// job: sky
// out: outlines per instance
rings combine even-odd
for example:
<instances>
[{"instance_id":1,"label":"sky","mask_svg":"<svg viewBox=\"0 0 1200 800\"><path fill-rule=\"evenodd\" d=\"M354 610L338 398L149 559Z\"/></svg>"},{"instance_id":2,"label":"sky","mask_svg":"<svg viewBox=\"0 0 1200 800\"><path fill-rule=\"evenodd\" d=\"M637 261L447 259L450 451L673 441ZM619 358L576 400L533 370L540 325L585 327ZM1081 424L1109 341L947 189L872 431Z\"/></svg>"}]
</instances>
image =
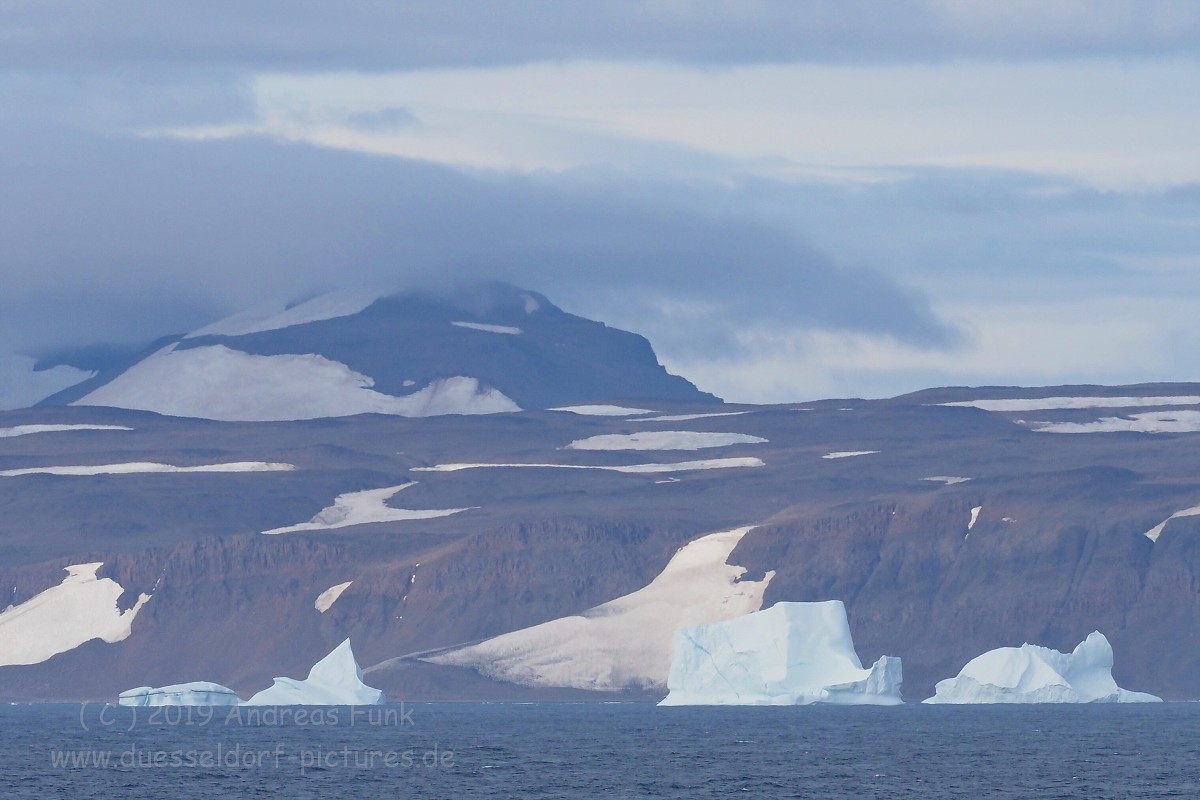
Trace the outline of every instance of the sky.
<instances>
[{"instance_id":1,"label":"sky","mask_svg":"<svg viewBox=\"0 0 1200 800\"><path fill-rule=\"evenodd\" d=\"M441 282L499 279L542 292L562 308L646 335L668 369L733 402L781 402L828 397L882 397L943 385L1040 385L1200 380L1200 4L1186 0L695 0L312 2L0 0L0 407L24 406L81 376L67 367L33 373L35 358L87 344L141 345L249 307L343 287L389 292Z\"/></svg>"}]
</instances>

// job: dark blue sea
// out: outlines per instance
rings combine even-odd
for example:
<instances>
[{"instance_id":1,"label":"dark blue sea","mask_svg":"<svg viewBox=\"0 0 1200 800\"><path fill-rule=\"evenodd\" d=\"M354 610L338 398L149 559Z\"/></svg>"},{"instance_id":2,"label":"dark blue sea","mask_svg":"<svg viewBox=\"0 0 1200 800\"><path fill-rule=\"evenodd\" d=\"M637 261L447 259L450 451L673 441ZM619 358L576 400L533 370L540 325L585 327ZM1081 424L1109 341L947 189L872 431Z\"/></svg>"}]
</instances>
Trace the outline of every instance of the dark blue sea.
<instances>
[{"instance_id":1,"label":"dark blue sea","mask_svg":"<svg viewBox=\"0 0 1200 800\"><path fill-rule=\"evenodd\" d=\"M416 705L359 708L123 709L98 705L0 706L0 786L3 798L246 798L725 798L730 797L841 798L1200 798L1200 703L1169 703L1143 706L1100 706L661 708L640 704Z\"/></svg>"}]
</instances>

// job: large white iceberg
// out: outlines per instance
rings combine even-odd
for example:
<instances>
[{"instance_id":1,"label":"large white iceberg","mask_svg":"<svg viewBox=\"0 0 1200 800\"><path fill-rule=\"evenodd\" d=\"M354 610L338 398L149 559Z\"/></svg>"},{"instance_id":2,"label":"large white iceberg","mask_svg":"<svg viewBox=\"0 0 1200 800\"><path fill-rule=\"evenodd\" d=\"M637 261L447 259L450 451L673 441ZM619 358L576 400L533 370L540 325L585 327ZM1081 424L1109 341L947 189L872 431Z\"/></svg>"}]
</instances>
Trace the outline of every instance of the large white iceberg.
<instances>
[{"instance_id":1,"label":"large white iceberg","mask_svg":"<svg viewBox=\"0 0 1200 800\"><path fill-rule=\"evenodd\" d=\"M239 696L231 689L216 683L198 681L156 688L145 686L121 692L118 699L118 705L137 707L162 706L238 706L241 702Z\"/></svg>"},{"instance_id":2,"label":"large white iceberg","mask_svg":"<svg viewBox=\"0 0 1200 800\"><path fill-rule=\"evenodd\" d=\"M843 602L779 602L770 608L725 621L679 629L675 635L675 651L668 679L669 694L659 705L794 705L820 703L850 705L900 705L901 659L884 655L869 669L864 669L855 650Z\"/></svg>"},{"instance_id":3,"label":"large white iceberg","mask_svg":"<svg viewBox=\"0 0 1200 800\"><path fill-rule=\"evenodd\" d=\"M288 705L376 705L385 703L383 692L363 684L363 674L352 652L350 640L346 640L312 667L306 680L276 677L272 686L257 693L243 702L233 690L218 684L200 681L155 688L146 686L128 690L119 694L118 703L123 706L150 706L173 705L187 706Z\"/></svg>"},{"instance_id":4,"label":"large white iceberg","mask_svg":"<svg viewBox=\"0 0 1200 800\"><path fill-rule=\"evenodd\" d=\"M348 638L312 667L306 680L299 680L283 677L276 677L272 686L259 692L246 701L244 705L375 705L384 703L383 691L364 685L362 671L354 657Z\"/></svg>"},{"instance_id":5,"label":"large white iceberg","mask_svg":"<svg viewBox=\"0 0 1200 800\"><path fill-rule=\"evenodd\" d=\"M1112 678L1113 650L1105 636L1097 631L1092 633L1069 654L1048 648L1026 643L1019 647L1003 647L989 651L969 661L956 678L940 681L935 688L935 695L922 702L936 704L1161 702L1161 698L1149 694L1121 689Z\"/></svg>"}]
</instances>

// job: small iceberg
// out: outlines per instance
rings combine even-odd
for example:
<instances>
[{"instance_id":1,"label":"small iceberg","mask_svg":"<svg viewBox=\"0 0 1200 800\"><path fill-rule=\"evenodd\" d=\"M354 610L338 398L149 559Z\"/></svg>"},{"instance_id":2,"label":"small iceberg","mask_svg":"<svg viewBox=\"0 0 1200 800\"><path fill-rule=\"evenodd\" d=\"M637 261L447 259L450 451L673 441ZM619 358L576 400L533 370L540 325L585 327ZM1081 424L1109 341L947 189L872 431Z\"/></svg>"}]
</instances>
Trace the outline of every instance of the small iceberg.
<instances>
[{"instance_id":1,"label":"small iceberg","mask_svg":"<svg viewBox=\"0 0 1200 800\"><path fill-rule=\"evenodd\" d=\"M969 661L956 678L940 681L935 688L935 695L922 702L930 704L1053 703L1112 703L1161 702L1161 698L1146 693L1130 691L1118 687L1111 673L1114 658L1112 647L1104 635L1097 631L1090 634L1069 655L1049 648L1026 643L1019 647L1003 647L989 651Z\"/></svg>"},{"instance_id":2,"label":"small iceberg","mask_svg":"<svg viewBox=\"0 0 1200 800\"><path fill-rule=\"evenodd\" d=\"M146 686L128 690L119 695L118 704L122 706L227 706L250 705L260 706L311 705L377 705L385 702L382 691L364 685L362 672L352 652L350 640L346 639L328 655L313 665L306 680L276 677L272 686L257 693L245 702L232 690L219 684L199 681L156 688Z\"/></svg>"},{"instance_id":3,"label":"small iceberg","mask_svg":"<svg viewBox=\"0 0 1200 800\"><path fill-rule=\"evenodd\" d=\"M725 621L679 629L675 635L675 650L668 681L669 694L658 705L802 705L818 703L848 705L901 705L902 664L899 658L883 656L869 669L864 669L855 650L842 601L809 602L779 602L770 608Z\"/></svg>"},{"instance_id":4,"label":"small iceberg","mask_svg":"<svg viewBox=\"0 0 1200 800\"><path fill-rule=\"evenodd\" d=\"M167 706L238 706L241 702L239 696L231 689L216 683L198 681L155 688L147 686L128 690L120 693L117 705L136 707Z\"/></svg>"}]
</instances>

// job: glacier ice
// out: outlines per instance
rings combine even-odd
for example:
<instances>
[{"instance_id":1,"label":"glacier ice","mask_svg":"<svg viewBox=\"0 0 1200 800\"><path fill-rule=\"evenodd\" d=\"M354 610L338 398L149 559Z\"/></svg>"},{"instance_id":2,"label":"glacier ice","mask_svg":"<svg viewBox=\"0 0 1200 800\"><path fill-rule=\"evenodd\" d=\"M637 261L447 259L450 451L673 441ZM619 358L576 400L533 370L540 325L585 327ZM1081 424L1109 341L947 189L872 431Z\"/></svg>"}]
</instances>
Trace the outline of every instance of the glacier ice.
<instances>
[{"instance_id":1,"label":"glacier ice","mask_svg":"<svg viewBox=\"0 0 1200 800\"><path fill-rule=\"evenodd\" d=\"M820 602L779 602L769 608L721 622L679 629L675 635L675 651L667 683L669 694L659 705L793 705L819 703L850 705L900 705L901 659L884 655L869 669L863 669L854 647L843 602L837 600Z\"/></svg>"},{"instance_id":2,"label":"glacier ice","mask_svg":"<svg viewBox=\"0 0 1200 800\"><path fill-rule=\"evenodd\" d=\"M363 684L363 674L353 655L349 639L346 639L328 655L319 661L312 667L306 680L299 680L283 677L275 677L273 686L256 693L244 705L375 705L384 703L383 692Z\"/></svg>"},{"instance_id":3,"label":"glacier ice","mask_svg":"<svg viewBox=\"0 0 1200 800\"><path fill-rule=\"evenodd\" d=\"M306 680L276 677L272 686L257 693L243 702L233 690L218 684L200 681L155 688L146 686L134 688L121 693L117 702L123 706L197 705L236 706L244 705L267 706L314 705L376 705L385 703L383 692L363 684L362 672L352 652L350 640L346 639L312 667Z\"/></svg>"},{"instance_id":4,"label":"glacier ice","mask_svg":"<svg viewBox=\"0 0 1200 800\"><path fill-rule=\"evenodd\" d=\"M1027 643L1017 647L1003 647L989 651L969 661L955 678L940 681L935 688L935 695L923 701L930 704L1159 702L1160 698L1149 694L1124 690L1117 686L1112 676L1113 652L1110 644L1104 635L1095 630L1069 654Z\"/></svg>"},{"instance_id":5,"label":"glacier ice","mask_svg":"<svg viewBox=\"0 0 1200 800\"><path fill-rule=\"evenodd\" d=\"M241 702L239 696L231 689L216 683L198 681L155 688L147 686L131 689L120 693L117 705L137 707L164 706L238 706Z\"/></svg>"}]
</instances>

